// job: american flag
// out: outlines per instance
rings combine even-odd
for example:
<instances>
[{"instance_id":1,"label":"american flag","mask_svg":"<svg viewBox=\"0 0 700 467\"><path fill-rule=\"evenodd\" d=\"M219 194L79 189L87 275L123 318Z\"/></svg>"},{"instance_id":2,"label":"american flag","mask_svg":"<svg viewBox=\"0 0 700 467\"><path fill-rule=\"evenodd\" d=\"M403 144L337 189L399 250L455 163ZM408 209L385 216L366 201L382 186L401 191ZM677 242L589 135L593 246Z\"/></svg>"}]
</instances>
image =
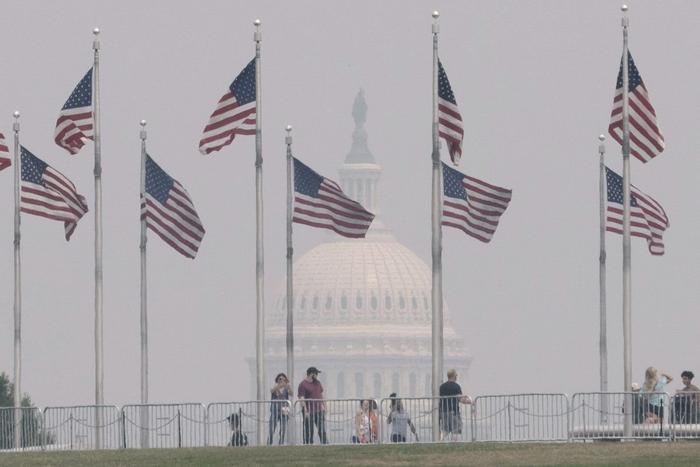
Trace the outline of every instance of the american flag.
<instances>
[{"instance_id":1,"label":"american flag","mask_svg":"<svg viewBox=\"0 0 700 467\"><path fill-rule=\"evenodd\" d=\"M92 88L92 67L77 85L61 110L56 125L54 138L57 145L61 146L72 154L77 154L84 145L87 139L93 139L93 133Z\"/></svg>"},{"instance_id":2,"label":"american flag","mask_svg":"<svg viewBox=\"0 0 700 467\"><path fill-rule=\"evenodd\" d=\"M141 218L146 220L146 225L162 239L180 253L189 258L195 257L205 232L204 228L187 191L180 183L172 178L147 155L146 160L146 192L141 199Z\"/></svg>"},{"instance_id":3,"label":"american flag","mask_svg":"<svg viewBox=\"0 0 700 467\"><path fill-rule=\"evenodd\" d=\"M661 153L665 147L664 138L657 124L656 113L650 101L648 93L637 68L634 63L631 53L628 52L628 90L630 141L630 153L643 162L647 162ZM622 60L618 74L609 130L610 135L621 145L623 138L623 75Z\"/></svg>"},{"instance_id":4,"label":"american flag","mask_svg":"<svg viewBox=\"0 0 700 467\"><path fill-rule=\"evenodd\" d=\"M78 193L73 183L60 173L38 158L25 148L21 146L21 193L20 208L22 212L64 222L66 240L69 240L76 227L77 223L88 210L88 206L84 197Z\"/></svg>"},{"instance_id":5,"label":"american flag","mask_svg":"<svg viewBox=\"0 0 700 467\"><path fill-rule=\"evenodd\" d=\"M458 164L462 153L462 142L464 134L462 120L456 100L445 71L439 60L438 85L438 110L439 136L443 137L446 141L452 162L456 165Z\"/></svg>"},{"instance_id":6,"label":"american flag","mask_svg":"<svg viewBox=\"0 0 700 467\"><path fill-rule=\"evenodd\" d=\"M512 196L511 190L495 186L464 174L443 163L443 202L442 225L456 228L473 237L485 243L490 242L496 230L501 216L507 208Z\"/></svg>"},{"instance_id":7,"label":"american flag","mask_svg":"<svg viewBox=\"0 0 700 467\"><path fill-rule=\"evenodd\" d=\"M294 187L295 193L293 222L331 230L342 236L352 238L364 238L374 218L374 214L367 211L358 203L347 197L336 182L322 176L294 157Z\"/></svg>"},{"instance_id":8,"label":"american flag","mask_svg":"<svg viewBox=\"0 0 700 467\"><path fill-rule=\"evenodd\" d=\"M4 135L0 132L0 172L11 165L11 161L8 147L5 140Z\"/></svg>"},{"instance_id":9,"label":"american flag","mask_svg":"<svg viewBox=\"0 0 700 467\"><path fill-rule=\"evenodd\" d=\"M254 58L234 80L227 91L219 101L216 108L204 129L202 138L199 144L199 151L205 155L221 149L231 143L236 135L254 135L256 123L256 83L255 60Z\"/></svg>"},{"instance_id":10,"label":"american flag","mask_svg":"<svg viewBox=\"0 0 700 467\"><path fill-rule=\"evenodd\" d=\"M665 250L663 239L663 233L670 225L667 215L661 205L652 198L642 192L633 185L630 186L630 223L631 235L646 239L650 253L654 255L663 255ZM607 208L606 231L623 234L623 178L606 166L607 198Z\"/></svg>"}]
</instances>

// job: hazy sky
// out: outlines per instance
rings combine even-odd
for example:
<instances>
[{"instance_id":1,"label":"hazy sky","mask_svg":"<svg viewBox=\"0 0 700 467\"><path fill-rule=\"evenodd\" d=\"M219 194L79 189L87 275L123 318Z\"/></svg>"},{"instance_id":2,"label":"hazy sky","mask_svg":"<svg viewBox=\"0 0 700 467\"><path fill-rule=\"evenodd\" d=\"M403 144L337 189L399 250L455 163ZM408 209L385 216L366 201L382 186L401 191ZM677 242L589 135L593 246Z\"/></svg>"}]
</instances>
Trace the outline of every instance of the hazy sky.
<instances>
[{"instance_id":1,"label":"hazy sky","mask_svg":"<svg viewBox=\"0 0 700 467\"><path fill-rule=\"evenodd\" d=\"M620 4L606 1L231 1L7 1L3 3L0 131L10 137L13 110L22 111L22 144L73 180L91 208L67 244L61 223L24 215L22 221L23 311L23 387L39 406L94 402L93 309L93 212L92 143L75 157L52 143L57 111L92 63L92 28L101 27L102 149L103 153L105 401L116 405L139 400L139 120L147 119L149 154L189 190L207 231L196 261L184 259L154 235L149 234L150 399L154 402L240 400L249 397L247 357L254 356L255 317L254 196L254 137L241 137L222 151L206 157L196 151L202 128L227 85L254 55L253 20L260 17L263 27L262 98L265 214L266 301L269 308L284 289L285 161L284 126L293 124L295 154L321 172L333 177L351 145L351 105L359 87L367 93L369 146L384 169L380 192L383 218L401 242L430 262L431 10L441 10L440 54L465 121L462 170L513 190L513 199L491 244L484 245L455 230L444 230L444 292L456 331L464 337L474 361L463 386L473 394L588 391L598 389L598 135L607 129L621 51ZM700 253L696 243L700 225L696 187L698 172L700 2L690 1L630 1L630 48L655 106L668 149L647 165L632 160L632 182L662 203L670 218L665 257L651 257L643 240L633 239L633 380L640 381L649 364L678 377L682 369L700 370L698 349ZM0 173L2 227L0 317L0 369L12 375L12 172ZM622 390L621 237L608 234L608 297L610 389ZM301 254L327 238L324 233L300 226L296 231L296 251ZM621 169L620 146L608 141L609 166Z\"/></svg>"}]
</instances>

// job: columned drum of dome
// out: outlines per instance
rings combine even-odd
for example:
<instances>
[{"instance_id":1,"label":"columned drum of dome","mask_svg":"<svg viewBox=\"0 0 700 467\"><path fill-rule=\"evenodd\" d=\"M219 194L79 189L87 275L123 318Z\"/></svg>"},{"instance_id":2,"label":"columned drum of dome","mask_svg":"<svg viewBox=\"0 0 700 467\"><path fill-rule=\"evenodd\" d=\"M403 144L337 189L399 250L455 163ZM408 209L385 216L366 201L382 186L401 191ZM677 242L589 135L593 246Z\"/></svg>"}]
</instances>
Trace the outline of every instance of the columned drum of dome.
<instances>
[{"instance_id":1,"label":"columned drum of dome","mask_svg":"<svg viewBox=\"0 0 700 467\"><path fill-rule=\"evenodd\" d=\"M378 216L374 221L365 239L347 239L337 236L315 247L294 261L294 338L295 368L319 367L327 398L384 397L393 391L404 397L430 395L431 388L431 271L425 262L398 241ZM355 100L353 111L356 127L353 136L353 145L340 170L340 183L345 193L379 216L379 181L382 170L367 147L367 136L363 126L366 119L364 96L361 91ZM267 379L271 383L273 376L286 368L286 295L284 287L280 285L278 297L267 310L266 359ZM444 351L444 368L456 368L464 382L471 360L464 342L456 333L449 320L449 311L445 304ZM293 384L294 389L304 375L299 372ZM255 368L253 360L249 360L252 377Z\"/></svg>"}]
</instances>

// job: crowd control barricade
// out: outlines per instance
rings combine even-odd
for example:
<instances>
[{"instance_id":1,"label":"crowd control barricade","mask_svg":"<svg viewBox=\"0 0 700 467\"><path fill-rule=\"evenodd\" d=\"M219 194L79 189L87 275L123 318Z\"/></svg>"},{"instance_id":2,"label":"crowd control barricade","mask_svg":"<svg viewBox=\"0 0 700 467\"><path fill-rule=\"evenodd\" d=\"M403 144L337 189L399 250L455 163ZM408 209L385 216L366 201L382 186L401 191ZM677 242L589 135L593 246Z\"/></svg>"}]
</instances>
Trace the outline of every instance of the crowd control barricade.
<instances>
[{"instance_id":1,"label":"crowd control barricade","mask_svg":"<svg viewBox=\"0 0 700 467\"><path fill-rule=\"evenodd\" d=\"M272 401L261 401L227 402L210 403L207 407L208 431L208 446L237 446L248 445L252 446L277 445L289 445L294 444L295 436L291 402L286 400ZM258 436L258 429L262 424L262 437Z\"/></svg>"},{"instance_id":2,"label":"crowd control barricade","mask_svg":"<svg viewBox=\"0 0 700 467\"><path fill-rule=\"evenodd\" d=\"M9 407L2 407L0 410L0 451L9 450L36 450L42 448L43 436L43 419L41 411L35 407L23 407L19 408Z\"/></svg>"},{"instance_id":3,"label":"crowd control barricade","mask_svg":"<svg viewBox=\"0 0 700 467\"><path fill-rule=\"evenodd\" d=\"M564 441L568 440L569 415L569 401L565 394L530 393L530 394L496 395L478 396L474 401L472 421L473 436L475 441Z\"/></svg>"},{"instance_id":4,"label":"crowd control barricade","mask_svg":"<svg viewBox=\"0 0 700 467\"><path fill-rule=\"evenodd\" d=\"M625 397L629 398L632 426L631 438L650 439L657 439L669 437L671 433L671 425L668 418L672 415L669 404L670 399L667 393L613 392L574 393L571 400L572 413L570 435L572 439L619 439L626 438L624 433L625 411Z\"/></svg>"},{"instance_id":5,"label":"crowd control barricade","mask_svg":"<svg viewBox=\"0 0 700 467\"><path fill-rule=\"evenodd\" d=\"M317 400L307 399L305 400L297 400L294 405L294 427L296 434L296 444L360 444L365 442L374 443L379 443L382 422L378 402L374 399L331 399ZM366 433L358 433L356 424L363 400L369 401L368 428Z\"/></svg>"},{"instance_id":6,"label":"crowd control barricade","mask_svg":"<svg viewBox=\"0 0 700 467\"><path fill-rule=\"evenodd\" d=\"M92 405L86 406L45 407L43 414L43 445L46 450L82 450L119 449L122 445L120 437L121 431L121 418L119 409L115 406L101 406Z\"/></svg>"},{"instance_id":7,"label":"crowd control barricade","mask_svg":"<svg viewBox=\"0 0 700 467\"><path fill-rule=\"evenodd\" d=\"M206 409L202 403L181 403L177 404L143 404L125 405L122 409L123 436L122 445L126 448L162 448L201 447L206 445L206 426L207 420Z\"/></svg>"},{"instance_id":8,"label":"crowd control barricade","mask_svg":"<svg viewBox=\"0 0 700 467\"><path fill-rule=\"evenodd\" d=\"M382 419L381 442L386 444L395 443L427 443L437 441L447 442L452 441L467 442L472 440L471 405L462 403L459 397L416 397L384 398L380 403ZM433 414L437 414L438 426L436 432L438 437L433 440Z\"/></svg>"},{"instance_id":9,"label":"crowd control barricade","mask_svg":"<svg viewBox=\"0 0 700 467\"><path fill-rule=\"evenodd\" d=\"M700 392L681 391L676 393L670 400L670 418L672 433L675 439L695 439L700 438Z\"/></svg>"}]
</instances>

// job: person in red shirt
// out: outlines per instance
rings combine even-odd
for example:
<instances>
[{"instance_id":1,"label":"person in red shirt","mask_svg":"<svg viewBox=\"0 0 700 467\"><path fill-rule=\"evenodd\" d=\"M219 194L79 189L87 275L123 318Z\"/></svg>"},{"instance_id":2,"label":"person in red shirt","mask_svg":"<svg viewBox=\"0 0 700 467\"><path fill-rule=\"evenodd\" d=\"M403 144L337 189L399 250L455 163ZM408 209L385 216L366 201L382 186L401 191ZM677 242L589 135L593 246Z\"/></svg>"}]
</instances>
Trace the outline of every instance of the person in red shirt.
<instances>
[{"instance_id":1,"label":"person in red shirt","mask_svg":"<svg viewBox=\"0 0 700 467\"><path fill-rule=\"evenodd\" d=\"M327 444L327 438L325 428L325 404L323 400L323 387L318 378L320 371L314 366L307 368L306 377L298 386L298 398L301 403L304 420L303 444L313 444L314 424L318 433L319 439L322 444Z\"/></svg>"}]
</instances>

